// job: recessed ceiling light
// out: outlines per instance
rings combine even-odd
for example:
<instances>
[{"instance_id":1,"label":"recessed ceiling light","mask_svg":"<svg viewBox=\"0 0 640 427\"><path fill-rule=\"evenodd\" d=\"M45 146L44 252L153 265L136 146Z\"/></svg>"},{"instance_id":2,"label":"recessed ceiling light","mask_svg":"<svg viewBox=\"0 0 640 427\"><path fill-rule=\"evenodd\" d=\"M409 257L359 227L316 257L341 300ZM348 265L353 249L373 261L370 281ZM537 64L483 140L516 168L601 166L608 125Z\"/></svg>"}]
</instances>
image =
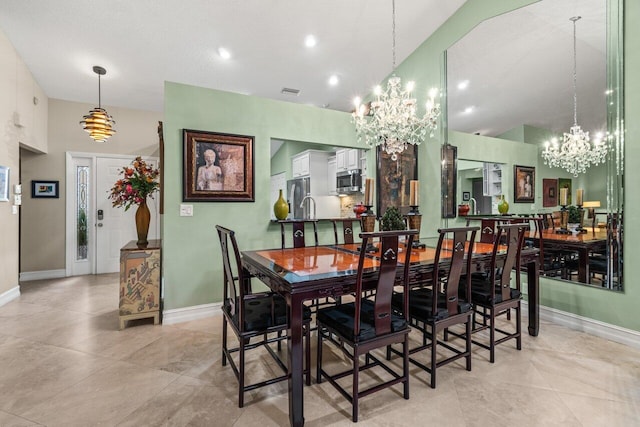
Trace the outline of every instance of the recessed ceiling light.
<instances>
[{"instance_id":1,"label":"recessed ceiling light","mask_svg":"<svg viewBox=\"0 0 640 427\"><path fill-rule=\"evenodd\" d=\"M338 84L339 83L339 79L337 75L331 75L328 81L328 83L332 86L334 86Z\"/></svg>"},{"instance_id":2,"label":"recessed ceiling light","mask_svg":"<svg viewBox=\"0 0 640 427\"><path fill-rule=\"evenodd\" d=\"M224 59L228 59L231 57L231 53L226 48L222 47L218 48L218 53L220 57Z\"/></svg>"},{"instance_id":3,"label":"recessed ceiling light","mask_svg":"<svg viewBox=\"0 0 640 427\"><path fill-rule=\"evenodd\" d=\"M467 107L464 111L465 114L469 114L473 112L474 108L473 106L469 106L471 107Z\"/></svg>"},{"instance_id":4,"label":"recessed ceiling light","mask_svg":"<svg viewBox=\"0 0 640 427\"><path fill-rule=\"evenodd\" d=\"M459 90L463 90L467 88L469 84L469 80L465 80L460 82L459 82L457 87L458 87Z\"/></svg>"},{"instance_id":5,"label":"recessed ceiling light","mask_svg":"<svg viewBox=\"0 0 640 427\"><path fill-rule=\"evenodd\" d=\"M305 46L310 48L315 46L317 43L315 36L310 34L305 37Z\"/></svg>"}]
</instances>

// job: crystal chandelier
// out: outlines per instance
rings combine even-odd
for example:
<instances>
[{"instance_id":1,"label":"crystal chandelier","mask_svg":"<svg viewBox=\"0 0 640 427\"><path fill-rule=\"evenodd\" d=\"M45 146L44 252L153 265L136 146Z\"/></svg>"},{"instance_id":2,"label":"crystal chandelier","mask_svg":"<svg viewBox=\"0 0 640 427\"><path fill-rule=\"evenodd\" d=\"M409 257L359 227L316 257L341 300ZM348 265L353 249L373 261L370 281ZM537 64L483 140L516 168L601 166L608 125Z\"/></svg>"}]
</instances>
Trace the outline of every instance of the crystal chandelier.
<instances>
[{"instance_id":1,"label":"crystal chandelier","mask_svg":"<svg viewBox=\"0 0 640 427\"><path fill-rule=\"evenodd\" d=\"M555 138L545 142L545 150L541 153L545 163L552 167L560 167L566 170L575 177L580 173L584 173L588 167L604 162L607 152L607 147L605 142L600 139L595 139L592 145L590 141L589 133L583 131L577 122L577 107L576 70L577 66L576 55L576 23L581 17L577 16L569 19L573 22L573 62L574 66L573 73L574 109L574 123L569 132L564 134L561 146Z\"/></svg>"},{"instance_id":2,"label":"crystal chandelier","mask_svg":"<svg viewBox=\"0 0 640 427\"><path fill-rule=\"evenodd\" d=\"M376 100L367 105L362 103L360 98L354 99L355 107L352 117L359 141L363 141L372 147L379 146L387 153L391 155L392 160L397 160L397 155L405 150L408 144L419 145L425 138L428 131L431 138L437 126L437 120L440 114L440 105L435 103L436 90L432 89L429 94L429 98L426 104L426 114L422 117L417 117L417 104L416 99L411 97L411 93L414 87L414 82L409 82L403 91L401 84L401 79L395 75L396 62L395 41L395 0L392 0L392 34L393 38L392 51L394 72L387 82L386 92L378 85L374 90Z\"/></svg>"},{"instance_id":3,"label":"crystal chandelier","mask_svg":"<svg viewBox=\"0 0 640 427\"><path fill-rule=\"evenodd\" d=\"M100 76L106 74L106 70L102 67L94 65L93 70L98 76L99 100L98 107L91 110L87 115L83 116L83 120L80 123L85 131L89 133L91 138L98 142L104 142L116 132L113 128L115 122L111 116L101 106L101 97Z\"/></svg>"}]
</instances>

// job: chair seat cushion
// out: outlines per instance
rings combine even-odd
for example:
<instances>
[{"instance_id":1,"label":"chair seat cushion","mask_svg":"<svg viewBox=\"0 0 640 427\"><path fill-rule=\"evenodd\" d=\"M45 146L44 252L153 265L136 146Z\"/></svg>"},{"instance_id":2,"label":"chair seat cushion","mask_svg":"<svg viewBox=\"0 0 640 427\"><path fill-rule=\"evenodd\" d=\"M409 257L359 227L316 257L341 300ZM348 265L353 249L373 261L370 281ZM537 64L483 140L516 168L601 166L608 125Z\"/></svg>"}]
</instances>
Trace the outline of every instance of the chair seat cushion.
<instances>
[{"instance_id":1,"label":"chair seat cushion","mask_svg":"<svg viewBox=\"0 0 640 427\"><path fill-rule=\"evenodd\" d=\"M255 294L244 301L244 331L248 332L253 331L261 331L276 326L283 326L288 324L287 305L285 299L279 295L268 292ZM239 329L239 313L231 300L226 300L223 309L232 320ZM304 306L304 321L311 319L311 312L309 308Z\"/></svg>"},{"instance_id":2,"label":"chair seat cushion","mask_svg":"<svg viewBox=\"0 0 640 427\"><path fill-rule=\"evenodd\" d=\"M432 312L433 291L428 288L421 288L410 291L409 296L409 312L411 317L423 322L428 322L439 321L449 317L446 301L446 296L439 293L436 313ZM473 305L458 296L457 310L457 314L468 312ZM400 312L402 312L404 293L395 293L392 298L393 307Z\"/></svg>"},{"instance_id":3,"label":"chair seat cushion","mask_svg":"<svg viewBox=\"0 0 640 427\"><path fill-rule=\"evenodd\" d=\"M503 302L502 296L499 285L491 284L491 280L486 280L482 281L478 280L472 280L472 287L471 291L472 295L472 302L484 305L491 305ZM521 294L520 290L514 288L510 288L510 299L521 299ZM491 294L491 286L495 286L495 296L492 302Z\"/></svg>"},{"instance_id":4,"label":"chair seat cushion","mask_svg":"<svg viewBox=\"0 0 640 427\"><path fill-rule=\"evenodd\" d=\"M355 312L355 303L340 304L336 306L322 309L317 312L316 322L321 324L331 329L346 339L353 342L361 342L376 338L374 315L374 303L369 300L363 300L361 307L360 332L358 336L354 336ZM407 328L407 324L404 317L391 313L391 332L398 332Z\"/></svg>"}]
</instances>

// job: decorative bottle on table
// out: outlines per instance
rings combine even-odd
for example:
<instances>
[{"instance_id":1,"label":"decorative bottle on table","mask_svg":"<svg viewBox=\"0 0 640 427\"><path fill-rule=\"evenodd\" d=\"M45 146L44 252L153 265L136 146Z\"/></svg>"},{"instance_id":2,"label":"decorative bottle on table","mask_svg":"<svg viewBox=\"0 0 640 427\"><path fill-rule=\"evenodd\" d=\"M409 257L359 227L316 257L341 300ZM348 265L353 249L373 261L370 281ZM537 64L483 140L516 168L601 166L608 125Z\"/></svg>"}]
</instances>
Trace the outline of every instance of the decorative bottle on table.
<instances>
[{"instance_id":1,"label":"decorative bottle on table","mask_svg":"<svg viewBox=\"0 0 640 427\"><path fill-rule=\"evenodd\" d=\"M498 210L500 214L507 214L509 207L509 205L507 201L506 200L504 195L501 195L501 199L499 203L498 204Z\"/></svg>"},{"instance_id":2,"label":"decorative bottle on table","mask_svg":"<svg viewBox=\"0 0 640 427\"><path fill-rule=\"evenodd\" d=\"M283 197L283 191L281 188L279 191L279 197L274 205L274 211L275 217L279 220L283 220L287 218L289 211L289 206L287 202Z\"/></svg>"}]
</instances>

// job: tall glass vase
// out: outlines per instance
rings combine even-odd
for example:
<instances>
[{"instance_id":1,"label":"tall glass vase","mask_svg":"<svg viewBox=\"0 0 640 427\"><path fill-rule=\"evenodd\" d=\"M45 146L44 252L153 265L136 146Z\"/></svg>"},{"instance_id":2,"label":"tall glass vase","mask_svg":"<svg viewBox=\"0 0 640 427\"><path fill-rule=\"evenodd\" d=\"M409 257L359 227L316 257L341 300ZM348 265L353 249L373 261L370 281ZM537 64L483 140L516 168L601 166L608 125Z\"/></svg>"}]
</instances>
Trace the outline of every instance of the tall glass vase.
<instances>
[{"instance_id":1,"label":"tall glass vase","mask_svg":"<svg viewBox=\"0 0 640 427\"><path fill-rule=\"evenodd\" d=\"M139 206L137 210L135 215L137 234L138 237L137 244L139 247L143 247L149 244L147 239L150 221L150 212L145 199Z\"/></svg>"}]
</instances>

